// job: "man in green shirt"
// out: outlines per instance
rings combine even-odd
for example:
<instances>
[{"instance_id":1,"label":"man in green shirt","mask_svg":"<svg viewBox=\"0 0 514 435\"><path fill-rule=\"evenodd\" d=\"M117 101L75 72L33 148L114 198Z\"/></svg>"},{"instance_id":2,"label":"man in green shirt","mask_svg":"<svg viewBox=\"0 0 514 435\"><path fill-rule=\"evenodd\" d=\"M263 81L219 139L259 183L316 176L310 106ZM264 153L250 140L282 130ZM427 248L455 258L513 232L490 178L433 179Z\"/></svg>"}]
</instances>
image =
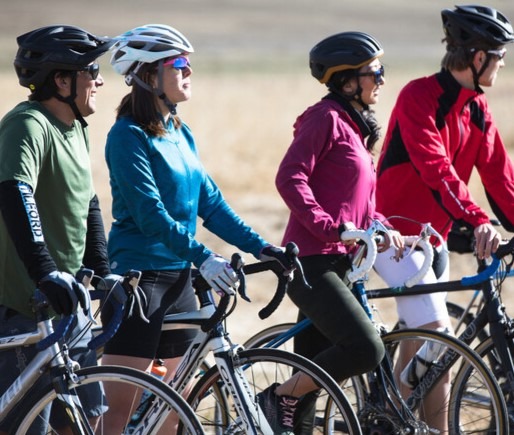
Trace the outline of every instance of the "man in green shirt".
<instances>
[{"instance_id":1,"label":"man in green shirt","mask_svg":"<svg viewBox=\"0 0 514 435\"><path fill-rule=\"evenodd\" d=\"M110 272L106 251L105 233L97 197L94 193L90 165L87 123L83 119L96 111L96 93L104 82L95 60L109 49L113 41L107 38L99 38L77 27L60 25L43 27L17 37L18 49L14 64L20 84L31 91L28 100L17 105L0 122L0 334L7 334L35 329L35 321L30 300L38 287L46 296L55 313L67 315L77 311L78 302L83 299L85 288L74 277L82 266L93 269L98 276L107 277ZM0 361L0 392L4 392L34 354L34 350L29 348L19 352L4 352ZM82 365L96 364L96 356L86 346L91 336L87 336L71 350L72 357ZM89 417L93 419L106 411L101 404L102 390L92 387ZM82 328L86 323L83 311L79 309L74 330ZM64 417L52 412L52 424L66 425ZM10 423L3 420L0 431L7 431Z\"/></svg>"}]
</instances>

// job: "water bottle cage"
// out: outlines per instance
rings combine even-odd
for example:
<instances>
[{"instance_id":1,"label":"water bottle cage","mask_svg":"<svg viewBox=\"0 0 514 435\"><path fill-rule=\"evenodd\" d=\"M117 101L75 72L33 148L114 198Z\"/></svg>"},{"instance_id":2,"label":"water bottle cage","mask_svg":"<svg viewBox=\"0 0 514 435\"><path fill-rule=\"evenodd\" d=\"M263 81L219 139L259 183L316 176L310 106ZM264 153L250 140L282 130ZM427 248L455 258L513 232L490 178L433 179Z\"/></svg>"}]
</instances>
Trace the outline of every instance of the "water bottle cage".
<instances>
[{"instance_id":1,"label":"water bottle cage","mask_svg":"<svg viewBox=\"0 0 514 435\"><path fill-rule=\"evenodd\" d=\"M418 355L416 355L412 360L408 373L407 379L407 384L412 390L418 386L426 372L435 364L438 362L436 361L427 361ZM419 365L423 366L422 373L421 377L417 375Z\"/></svg>"}]
</instances>

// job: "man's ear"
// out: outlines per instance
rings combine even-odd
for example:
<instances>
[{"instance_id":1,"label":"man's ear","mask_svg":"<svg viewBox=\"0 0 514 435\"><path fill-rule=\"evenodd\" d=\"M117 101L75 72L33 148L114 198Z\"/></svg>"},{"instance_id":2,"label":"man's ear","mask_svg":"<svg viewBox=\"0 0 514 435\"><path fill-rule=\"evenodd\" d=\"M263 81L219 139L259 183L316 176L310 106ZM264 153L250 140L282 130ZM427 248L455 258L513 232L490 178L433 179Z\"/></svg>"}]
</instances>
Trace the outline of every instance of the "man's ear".
<instances>
[{"instance_id":1,"label":"man's ear","mask_svg":"<svg viewBox=\"0 0 514 435\"><path fill-rule=\"evenodd\" d=\"M482 50L478 50L474 53L473 58L473 63L476 69L479 70L483 65L486 59L486 53Z\"/></svg>"},{"instance_id":2,"label":"man's ear","mask_svg":"<svg viewBox=\"0 0 514 435\"><path fill-rule=\"evenodd\" d=\"M60 72L56 72L54 75L54 81L57 89L65 91L69 90L70 83L71 79L69 76L64 74Z\"/></svg>"}]
</instances>

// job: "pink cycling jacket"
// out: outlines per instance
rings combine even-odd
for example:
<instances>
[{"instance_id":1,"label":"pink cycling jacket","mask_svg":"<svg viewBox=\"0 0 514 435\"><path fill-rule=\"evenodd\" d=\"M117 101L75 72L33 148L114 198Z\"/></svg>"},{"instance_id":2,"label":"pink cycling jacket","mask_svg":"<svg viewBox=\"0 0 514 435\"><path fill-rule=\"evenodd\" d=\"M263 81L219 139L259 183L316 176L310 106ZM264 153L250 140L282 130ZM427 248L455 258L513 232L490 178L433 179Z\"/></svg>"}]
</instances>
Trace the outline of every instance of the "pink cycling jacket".
<instances>
[{"instance_id":1,"label":"pink cycling jacket","mask_svg":"<svg viewBox=\"0 0 514 435\"><path fill-rule=\"evenodd\" d=\"M340 242L338 229L341 224L352 221L358 228L368 228L371 219L384 219L375 209L376 173L372 157L364 144L362 135L357 125L338 102L324 99L309 108L297 118L294 128L294 138L281 163L276 178L276 187L290 210L290 214L285 233L283 242L294 241L299 247L301 256L324 254L346 253L349 248Z\"/></svg>"}]
</instances>

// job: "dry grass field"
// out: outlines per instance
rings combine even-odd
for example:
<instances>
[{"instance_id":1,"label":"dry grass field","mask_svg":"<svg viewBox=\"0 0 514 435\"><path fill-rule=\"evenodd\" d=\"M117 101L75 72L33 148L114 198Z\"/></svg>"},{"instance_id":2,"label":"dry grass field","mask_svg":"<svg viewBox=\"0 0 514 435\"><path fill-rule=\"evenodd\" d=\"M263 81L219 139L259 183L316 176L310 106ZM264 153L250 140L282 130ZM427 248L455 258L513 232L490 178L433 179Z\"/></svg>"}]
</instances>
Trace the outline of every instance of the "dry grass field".
<instances>
[{"instance_id":1,"label":"dry grass field","mask_svg":"<svg viewBox=\"0 0 514 435\"><path fill-rule=\"evenodd\" d=\"M443 52L440 10L454 5L452 1L430 0L365 0L358 2L343 0L187 0L141 2L133 0L113 1L40 0L2 1L0 20L0 82L3 90L0 102L0 117L18 101L26 98L27 91L18 85L12 66L16 36L39 26L61 23L81 26L97 34L113 36L137 25L158 22L174 26L186 34L196 49L191 58L194 70L192 100L179 107L179 114L193 129L205 164L239 214L266 238L276 244L280 243L287 213L273 186L275 170L291 139L292 124L299 114L323 95L325 89L310 77L307 65L307 51L323 37L343 30L362 30L374 34L385 47L386 83L376 110L385 130L389 113L399 90L409 79L436 71ZM101 197L107 229L110 225L110 193L103 153L105 137L114 119L114 110L128 88L110 69L107 54L100 61L106 85L97 94L98 112L89 118L96 189ZM295 319L295 309L288 301L266 322L259 321L256 312L271 295L272 279L267 276L249 280L253 305L241 301L231 321L235 338L243 338L266 324ZM509 148L514 148L514 125L512 118L514 87L514 59L509 52L496 85L487 91L494 114ZM474 272L472 259L454 256L453 260L453 277ZM198 237L212 248L226 256L234 250L200 229ZM486 3L499 9L514 20L514 1L496 0ZM393 301L382 301L378 304L386 322L394 319ZM473 183L473 193L482 205L488 207L475 176ZM376 277L371 277L370 286L382 284ZM514 298L506 295L508 306Z\"/></svg>"}]
</instances>

